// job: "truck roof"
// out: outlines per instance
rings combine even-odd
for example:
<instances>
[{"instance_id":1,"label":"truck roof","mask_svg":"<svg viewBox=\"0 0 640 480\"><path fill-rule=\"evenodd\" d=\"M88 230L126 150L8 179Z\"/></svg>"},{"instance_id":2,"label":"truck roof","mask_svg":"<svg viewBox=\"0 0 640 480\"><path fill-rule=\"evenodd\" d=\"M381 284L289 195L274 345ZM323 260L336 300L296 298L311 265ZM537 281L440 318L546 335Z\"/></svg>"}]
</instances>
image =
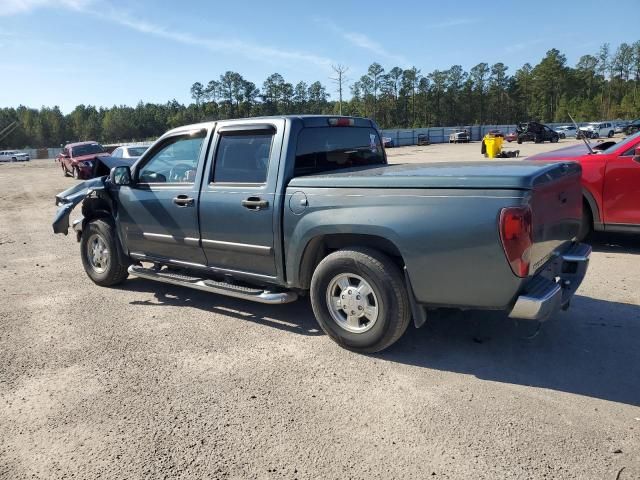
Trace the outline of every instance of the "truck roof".
<instances>
[{"instance_id":1,"label":"truck roof","mask_svg":"<svg viewBox=\"0 0 640 480\"><path fill-rule=\"evenodd\" d=\"M375 122L367 118L335 115L317 115L306 114L302 115L280 115L242 118L219 120L203 122L181 126L168 131L165 135L183 131L190 131L201 128L208 129L219 123L220 124L241 122L248 123L257 123L264 121L279 119L286 119L295 121L299 121L306 127L313 127L328 126L328 119L346 119L353 120L353 126L358 127L366 127L377 128Z\"/></svg>"}]
</instances>

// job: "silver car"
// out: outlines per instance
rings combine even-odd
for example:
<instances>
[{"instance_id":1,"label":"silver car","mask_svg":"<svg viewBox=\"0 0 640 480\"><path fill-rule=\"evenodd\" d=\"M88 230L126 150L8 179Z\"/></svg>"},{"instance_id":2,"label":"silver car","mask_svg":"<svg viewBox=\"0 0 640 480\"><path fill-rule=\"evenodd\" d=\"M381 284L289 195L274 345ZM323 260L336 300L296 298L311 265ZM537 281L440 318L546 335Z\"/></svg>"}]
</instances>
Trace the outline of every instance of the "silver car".
<instances>
[{"instance_id":1,"label":"silver car","mask_svg":"<svg viewBox=\"0 0 640 480\"><path fill-rule=\"evenodd\" d=\"M135 161L148 149L149 145L144 145L142 146L125 146L117 147L111 154L112 157L117 158L130 159L128 160Z\"/></svg>"},{"instance_id":2,"label":"silver car","mask_svg":"<svg viewBox=\"0 0 640 480\"><path fill-rule=\"evenodd\" d=\"M0 151L0 162L6 162L27 161L31 160L29 154L15 150L6 150L4 151Z\"/></svg>"}]
</instances>

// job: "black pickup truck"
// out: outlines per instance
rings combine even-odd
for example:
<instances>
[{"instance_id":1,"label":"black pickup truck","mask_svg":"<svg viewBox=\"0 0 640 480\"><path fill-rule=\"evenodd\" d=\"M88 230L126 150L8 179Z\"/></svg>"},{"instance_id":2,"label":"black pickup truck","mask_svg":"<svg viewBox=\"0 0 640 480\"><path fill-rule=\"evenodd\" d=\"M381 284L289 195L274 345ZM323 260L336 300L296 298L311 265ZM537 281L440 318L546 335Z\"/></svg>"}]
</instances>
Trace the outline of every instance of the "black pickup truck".
<instances>
[{"instance_id":1,"label":"black pickup truck","mask_svg":"<svg viewBox=\"0 0 640 480\"><path fill-rule=\"evenodd\" d=\"M129 274L152 280L265 303L286 303L309 293L315 315L322 329L339 344L356 351L373 352L386 348L401 336L413 318L416 327L425 323L427 307L500 309L517 318L544 320L567 305L586 272L590 248L573 241L580 227L582 200L579 165L572 163L482 162L388 165L377 126L368 119L318 116L288 116L210 122L173 129L157 140L132 167L116 166L109 176L91 180L57 195L58 210L53 226L55 233L68 233L70 211L82 202L82 218L74 222L85 272L96 284L108 286L123 282Z\"/></svg>"}]
</instances>

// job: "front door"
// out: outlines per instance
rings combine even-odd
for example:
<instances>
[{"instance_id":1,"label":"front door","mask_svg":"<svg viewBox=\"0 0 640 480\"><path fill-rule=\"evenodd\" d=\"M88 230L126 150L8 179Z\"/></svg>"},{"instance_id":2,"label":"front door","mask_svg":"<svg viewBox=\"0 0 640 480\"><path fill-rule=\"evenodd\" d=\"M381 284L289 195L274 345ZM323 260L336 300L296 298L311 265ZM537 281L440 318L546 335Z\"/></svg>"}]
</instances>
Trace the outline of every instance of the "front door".
<instances>
[{"instance_id":1,"label":"front door","mask_svg":"<svg viewBox=\"0 0 640 480\"><path fill-rule=\"evenodd\" d=\"M267 123L248 122L227 127L223 124L218 129L214 138L215 150L209 155L216 156L210 163L201 192L200 215L202 244L209 266L234 273L238 272L268 279L276 276L276 266L274 248L274 204L282 134L284 120L271 120Z\"/></svg>"},{"instance_id":2,"label":"front door","mask_svg":"<svg viewBox=\"0 0 640 480\"><path fill-rule=\"evenodd\" d=\"M205 145L206 129L193 132L182 133L169 137L154 147L143 160L141 165L136 165L131 186L121 186L118 192L118 199L121 233L130 252L135 257L158 257L183 263L204 265L206 260L199 242L198 207L199 180L202 173L205 154Z\"/></svg>"},{"instance_id":3,"label":"front door","mask_svg":"<svg viewBox=\"0 0 640 480\"><path fill-rule=\"evenodd\" d=\"M635 150L640 144L636 144L620 154L607 160L603 195L604 201L604 223L609 224L632 225L640 226L640 162L634 159Z\"/></svg>"}]
</instances>

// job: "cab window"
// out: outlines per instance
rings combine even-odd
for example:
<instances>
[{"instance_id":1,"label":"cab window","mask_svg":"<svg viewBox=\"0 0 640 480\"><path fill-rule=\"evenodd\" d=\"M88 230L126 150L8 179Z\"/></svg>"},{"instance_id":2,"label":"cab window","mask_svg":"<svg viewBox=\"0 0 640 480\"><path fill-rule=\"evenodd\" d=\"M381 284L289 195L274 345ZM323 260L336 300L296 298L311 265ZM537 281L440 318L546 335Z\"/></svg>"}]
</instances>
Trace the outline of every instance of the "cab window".
<instances>
[{"instance_id":1,"label":"cab window","mask_svg":"<svg viewBox=\"0 0 640 480\"><path fill-rule=\"evenodd\" d=\"M218 143L215 159L213 178L213 183L241 183L262 184L266 182L273 135L272 133L264 131L228 134L222 134Z\"/></svg>"}]
</instances>

